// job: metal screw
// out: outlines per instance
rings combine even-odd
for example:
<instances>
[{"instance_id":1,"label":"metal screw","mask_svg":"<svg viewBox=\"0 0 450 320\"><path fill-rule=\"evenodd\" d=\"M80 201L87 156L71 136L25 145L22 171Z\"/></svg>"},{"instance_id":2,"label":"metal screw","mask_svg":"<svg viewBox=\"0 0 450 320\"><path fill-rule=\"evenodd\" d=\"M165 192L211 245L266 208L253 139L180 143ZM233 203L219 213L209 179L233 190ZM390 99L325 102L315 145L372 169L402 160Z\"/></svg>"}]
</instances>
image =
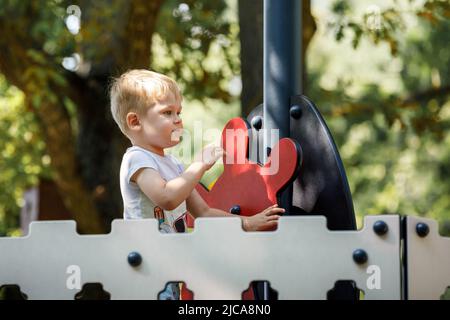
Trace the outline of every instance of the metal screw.
<instances>
[{"instance_id":1,"label":"metal screw","mask_svg":"<svg viewBox=\"0 0 450 320\"><path fill-rule=\"evenodd\" d=\"M416 232L420 238L421 236L422 238L427 236L429 232L429 228L427 224L423 223L417 223L416 228Z\"/></svg>"},{"instance_id":2,"label":"metal screw","mask_svg":"<svg viewBox=\"0 0 450 320\"><path fill-rule=\"evenodd\" d=\"M381 236L387 233L389 228L388 229L388 225L383 221L381 220L374 222L373 228L374 232L378 235Z\"/></svg>"},{"instance_id":3,"label":"metal screw","mask_svg":"<svg viewBox=\"0 0 450 320\"><path fill-rule=\"evenodd\" d=\"M131 266L135 267L139 266L142 262L142 256L137 252L133 252L129 253L127 258L128 262Z\"/></svg>"},{"instance_id":4,"label":"metal screw","mask_svg":"<svg viewBox=\"0 0 450 320\"><path fill-rule=\"evenodd\" d=\"M261 116L254 116L251 121L251 123L252 127L253 127L258 131L262 128L263 120Z\"/></svg>"},{"instance_id":5,"label":"metal screw","mask_svg":"<svg viewBox=\"0 0 450 320\"><path fill-rule=\"evenodd\" d=\"M241 213L241 209L239 205L235 205L230 209L230 213L237 215L239 215Z\"/></svg>"},{"instance_id":6,"label":"metal screw","mask_svg":"<svg viewBox=\"0 0 450 320\"><path fill-rule=\"evenodd\" d=\"M290 115L295 119L299 119L302 115L302 111L300 106L296 105L295 105L290 108Z\"/></svg>"},{"instance_id":7,"label":"metal screw","mask_svg":"<svg viewBox=\"0 0 450 320\"><path fill-rule=\"evenodd\" d=\"M363 264L367 262L368 258L367 252L362 249L358 249L353 252L353 260L358 264Z\"/></svg>"}]
</instances>

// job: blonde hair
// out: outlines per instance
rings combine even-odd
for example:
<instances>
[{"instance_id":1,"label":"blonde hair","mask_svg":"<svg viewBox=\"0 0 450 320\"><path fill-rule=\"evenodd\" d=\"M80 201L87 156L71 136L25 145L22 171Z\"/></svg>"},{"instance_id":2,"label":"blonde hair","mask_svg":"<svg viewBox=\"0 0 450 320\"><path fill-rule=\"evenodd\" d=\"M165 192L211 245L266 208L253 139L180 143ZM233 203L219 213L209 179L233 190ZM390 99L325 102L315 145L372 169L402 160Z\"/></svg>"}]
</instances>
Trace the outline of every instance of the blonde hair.
<instances>
[{"instance_id":1,"label":"blonde hair","mask_svg":"<svg viewBox=\"0 0 450 320\"><path fill-rule=\"evenodd\" d=\"M181 101L182 97L178 86L174 80L162 74L144 69L134 69L126 72L119 77L114 79L111 85L110 94L111 113L115 121L118 125L121 131L127 136L127 128L126 117L129 112L136 112L142 114L148 108L172 94L177 101Z\"/></svg>"}]
</instances>

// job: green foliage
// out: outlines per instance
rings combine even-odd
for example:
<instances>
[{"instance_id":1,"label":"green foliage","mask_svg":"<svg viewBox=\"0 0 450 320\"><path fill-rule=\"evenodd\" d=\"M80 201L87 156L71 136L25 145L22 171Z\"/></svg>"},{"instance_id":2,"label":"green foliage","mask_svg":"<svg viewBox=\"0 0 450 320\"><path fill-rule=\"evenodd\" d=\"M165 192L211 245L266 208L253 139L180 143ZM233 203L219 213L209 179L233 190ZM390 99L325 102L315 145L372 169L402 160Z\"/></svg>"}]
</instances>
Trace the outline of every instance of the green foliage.
<instances>
[{"instance_id":1,"label":"green foliage","mask_svg":"<svg viewBox=\"0 0 450 320\"><path fill-rule=\"evenodd\" d=\"M50 159L45 153L45 143L39 132L33 113L26 110L24 104L24 96L17 88L8 85L3 77L0 77L0 148L1 152L0 163L0 190L3 190L0 194L0 236L9 235L19 226L18 214L23 203L22 199L24 190L37 184L39 176L50 176Z\"/></svg>"},{"instance_id":2,"label":"green foliage","mask_svg":"<svg viewBox=\"0 0 450 320\"><path fill-rule=\"evenodd\" d=\"M205 102L209 99L217 99L228 103L237 100L237 96L230 93L229 86L230 81L240 73L239 54L238 27L235 15L229 12L237 9L229 6L230 1L204 1L192 0L186 1L168 0L164 4L158 20L157 29L153 39L153 58L152 65L155 70L172 76L178 80L185 96L188 100L197 99Z\"/></svg>"},{"instance_id":3,"label":"green foliage","mask_svg":"<svg viewBox=\"0 0 450 320\"><path fill-rule=\"evenodd\" d=\"M70 5L69 1L56 0L50 1L33 1L31 5L25 1L0 0L0 17L7 23L7 27L12 28L8 32L19 34L23 32L30 36L31 40L29 47L35 49L35 54L39 54L41 60L50 59L60 62L63 57L73 53L75 44L73 36L68 32L63 20L67 16L65 8ZM12 16L15 20L9 20ZM16 29L20 27L20 31Z\"/></svg>"},{"instance_id":4,"label":"green foliage","mask_svg":"<svg viewBox=\"0 0 450 320\"><path fill-rule=\"evenodd\" d=\"M401 37L389 35L396 43L396 51L392 52L392 45L381 38L376 47L369 31L362 28L361 41L355 48L355 39L342 37L340 42L332 44L325 30L316 35L316 41L310 49L309 94L324 113L334 135L346 168L357 215L393 213L424 216L440 220L443 234L450 235L450 230L444 222L450 220L450 138L449 132L450 122L450 81L449 77L450 55L449 47L450 21L439 19L432 23L413 16ZM345 19L349 21L356 19L351 13L351 6L343 8L335 2L334 13L346 12ZM347 52L336 56L335 52ZM432 5L428 1L425 7Z\"/></svg>"},{"instance_id":5,"label":"green foliage","mask_svg":"<svg viewBox=\"0 0 450 320\"><path fill-rule=\"evenodd\" d=\"M153 35L153 61L148 67L172 76L181 84L186 101L197 99L203 101L203 107L196 112L202 114L206 108L212 114L222 102L235 105L239 94L229 89L229 82L239 76L239 64L238 29L235 16L236 1L163 1L162 10L158 13L154 5L119 0L96 2L84 0L74 1L56 0L27 2L11 0L0 0L0 26L5 32L1 47L8 48L9 70L0 63L2 70L10 82L20 86L26 94L26 103L40 118L39 125L43 125L43 120L70 117L70 125L77 148L88 147L90 152L79 152L76 159L72 158L86 189L107 185L107 193L98 198L102 215L113 216L117 210L113 203L118 200L118 184L110 176L107 163L117 164L120 159L101 158L109 156L104 152L99 151L103 146L105 150L115 149L123 141L109 141L102 130L108 131L104 125L98 125L97 121L112 122L107 103L106 85L110 77L134 65L127 61L130 48L139 48L150 44L149 38ZM135 38L129 27L131 11L136 18L142 12L158 16L157 31L148 30L148 39L143 39L146 30ZM81 10L80 32L72 34L65 22L69 16L68 7L77 4ZM20 208L16 205L7 210L0 219L4 225L3 230L17 223ZM79 57L76 73L62 68L62 61L73 56ZM56 148L49 148L54 164L59 155ZM22 194L18 191L18 195L4 194L13 203ZM17 117L25 108L22 102L13 113ZM96 119L87 118L86 114L95 107ZM19 170L13 163L9 163L11 171ZM64 173L73 172L59 167L55 168ZM87 190L83 198L88 198L93 190ZM36 184L37 174L29 177ZM54 136L52 146L59 145ZM61 177L61 172L56 172L55 177ZM57 111L50 116L48 111ZM13 175L8 179L17 179ZM72 184L74 178L67 181Z\"/></svg>"},{"instance_id":6,"label":"green foliage","mask_svg":"<svg viewBox=\"0 0 450 320\"><path fill-rule=\"evenodd\" d=\"M336 41L340 41L346 36L351 36L353 48L357 48L362 38L365 37L371 40L375 44L382 42L386 43L390 46L391 54L395 56L398 52L398 47L402 37L406 29L406 20L414 16L420 17L429 21L436 25L450 17L450 3L445 0L427 0L423 4L417 5L417 1L411 0L406 7L401 5L401 1L393 0L392 4L384 8L377 5L368 5L362 16L352 16L352 7L347 0L336 0L332 5L332 11L335 15L334 19L330 21L328 27L334 31Z\"/></svg>"},{"instance_id":7,"label":"green foliage","mask_svg":"<svg viewBox=\"0 0 450 320\"><path fill-rule=\"evenodd\" d=\"M332 21L328 16L319 16L317 22L334 32L330 39L323 28L315 35L308 56L308 94L323 112L338 145L346 168L357 214L397 213L427 216L442 220L450 220L450 138L448 132L450 121L450 47L449 2L433 0L400 2L394 0L386 5L356 12L354 7L369 6L369 1L338 1L331 4ZM240 76L239 46L236 1L166 0L158 17L156 32L153 36L151 68L174 77L181 85L186 102L183 112L187 128L192 130L195 120L203 121L204 129L222 127L230 117L238 115L237 95L230 90L229 83ZM90 62L100 74L118 51L126 22L127 1L94 2L85 0L75 1L82 9L80 34L70 34L65 26L66 8L75 2L57 0L32 2L0 0L0 15L6 23L5 36L14 33L18 38L29 33L32 40L27 46L26 56L41 66L28 69L21 75L27 82L31 105L38 109L44 99L49 102L56 98L50 84L69 85L63 73L53 72L46 65L60 65L63 58L78 52L87 66ZM17 226L23 190L37 183L38 176L50 176L50 159L45 153L45 143L39 132L34 115L25 108L23 94L0 77L0 149L2 153L0 160L0 186L3 192L0 196L0 235L12 232ZM63 99L73 120L72 129L77 130L77 105L67 97ZM202 180L209 185L220 172L220 164Z\"/></svg>"}]
</instances>

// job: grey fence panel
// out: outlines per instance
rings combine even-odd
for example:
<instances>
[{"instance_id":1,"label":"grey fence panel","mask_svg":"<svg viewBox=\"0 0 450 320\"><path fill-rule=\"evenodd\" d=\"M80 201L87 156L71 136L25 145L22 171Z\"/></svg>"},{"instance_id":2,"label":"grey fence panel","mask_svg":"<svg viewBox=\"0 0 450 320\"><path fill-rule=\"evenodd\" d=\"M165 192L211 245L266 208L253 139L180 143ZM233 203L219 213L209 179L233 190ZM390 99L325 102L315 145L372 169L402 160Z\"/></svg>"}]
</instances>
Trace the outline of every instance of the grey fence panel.
<instances>
[{"instance_id":1,"label":"grey fence panel","mask_svg":"<svg viewBox=\"0 0 450 320\"><path fill-rule=\"evenodd\" d=\"M447 287L450 286L450 238L440 236L438 224L435 220L408 216L406 225L407 257L407 277L408 299L430 299L437 300L443 295Z\"/></svg>"},{"instance_id":2,"label":"grey fence panel","mask_svg":"<svg viewBox=\"0 0 450 320\"><path fill-rule=\"evenodd\" d=\"M279 299L325 299L337 280L354 280L359 289L364 290L366 299L401 299L400 233L399 216L366 216L363 229L359 231L329 231L326 226L326 218L319 216L289 216L281 218L278 229L272 232L243 232L239 218L209 218L197 219L195 230L188 234L163 234L159 232L156 219L134 221L114 220L110 235L78 235L74 221L32 222L28 236L17 238L0 238L0 285L17 284L29 299L72 299L80 289L75 278L79 277L79 284L100 282L113 299L155 299L169 281L184 281L194 293L194 299L241 299L242 294L253 280L267 280L279 294ZM127 262L129 252L139 252L143 262L135 268ZM389 229L384 235L378 235L374 230L374 224L382 219ZM367 254L357 256L359 263L355 262L353 255L359 248Z\"/></svg>"}]
</instances>

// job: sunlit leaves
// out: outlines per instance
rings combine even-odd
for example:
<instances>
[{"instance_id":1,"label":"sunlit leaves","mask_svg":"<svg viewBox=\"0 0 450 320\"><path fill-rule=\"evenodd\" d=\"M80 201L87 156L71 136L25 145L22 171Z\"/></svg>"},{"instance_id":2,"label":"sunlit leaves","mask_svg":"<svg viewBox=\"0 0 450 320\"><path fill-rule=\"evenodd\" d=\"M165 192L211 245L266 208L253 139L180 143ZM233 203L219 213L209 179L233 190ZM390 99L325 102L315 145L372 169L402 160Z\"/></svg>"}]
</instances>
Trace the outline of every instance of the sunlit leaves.
<instances>
[{"instance_id":1,"label":"sunlit leaves","mask_svg":"<svg viewBox=\"0 0 450 320\"><path fill-rule=\"evenodd\" d=\"M351 6L335 7L334 14L341 14L334 26L337 33L341 32L339 45L321 42L321 55L309 53L315 69L309 75L309 93L325 115L340 149L348 177L357 215L395 213L426 216L443 221L450 220L450 169L450 48L450 20L440 18L448 5L442 2L438 5L427 0L424 5L412 0L414 10L408 12L397 7L379 8L381 28L376 32L366 29L369 25L376 26L376 10L358 15L353 14ZM415 15L422 10L436 17L433 23ZM400 25L395 22L409 20L407 29L399 29ZM369 6L371 2L358 3L360 7ZM392 58L388 52L397 54ZM350 50L352 44L356 50ZM321 57L319 62L313 61Z\"/></svg>"},{"instance_id":2,"label":"sunlit leaves","mask_svg":"<svg viewBox=\"0 0 450 320\"><path fill-rule=\"evenodd\" d=\"M380 42L385 42L389 44L392 54L396 56L398 49L398 33L405 29L402 13L401 11L393 8L382 9L375 5L368 6L362 17L355 17L352 13L351 8L347 1L341 0L336 0L333 5L333 12L336 14L334 19L328 23L328 27L333 30L337 41L341 41L346 36L351 37L353 47L357 48L362 38L366 37L376 44Z\"/></svg>"},{"instance_id":3,"label":"sunlit leaves","mask_svg":"<svg viewBox=\"0 0 450 320\"><path fill-rule=\"evenodd\" d=\"M24 190L38 183L38 177L50 176L50 159L45 153L45 144L41 136L33 114L25 109L23 93L14 87L8 85L3 77L0 77L0 148L1 152L0 161L0 190L3 190L0 194L0 236L18 226L18 220L19 208L22 204L22 199Z\"/></svg>"},{"instance_id":4,"label":"sunlit leaves","mask_svg":"<svg viewBox=\"0 0 450 320\"><path fill-rule=\"evenodd\" d=\"M236 8L229 8L226 1L185 1L181 2L172 0L166 1L161 11L152 49L153 55L152 67L159 71L171 75L178 80L183 90L184 95L189 99L200 99L211 98L229 102L237 99L230 92L228 85L233 78L240 73L238 39L238 30L236 22L229 20L227 10L236 10Z\"/></svg>"},{"instance_id":5,"label":"sunlit leaves","mask_svg":"<svg viewBox=\"0 0 450 320\"><path fill-rule=\"evenodd\" d=\"M427 20L435 25L441 21L450 18L450 2L446 0L429 0L424 3L423 7L418 10L417 15Z\"/></svg>"},{"instance_id":6,"label":"sunlit leaves","mask_svg":"<svg viewBox=\"0 0 450 320\"><path fill-rule=\"evenodd\" d=\"M415 15L431 23L435 26L441 22L448 20L450 16L450 2L445 0L427 0L422 6L416 7L415 6L403 7L393 3L391 7L383 8L376 5L368 5L364 13L360 16L353 14L352 8L346 0L336 0L332 5L332 11L335 15L334 19L329 22L328 27L334 32L336 41L341 41L345 36L350 37L354 48L357 48L362 38L370 39L374 44L387 43L391 50L391 55L396 55L399 49L399 45L406 29L405 21Z\"/></svg>"}]
</instances>

